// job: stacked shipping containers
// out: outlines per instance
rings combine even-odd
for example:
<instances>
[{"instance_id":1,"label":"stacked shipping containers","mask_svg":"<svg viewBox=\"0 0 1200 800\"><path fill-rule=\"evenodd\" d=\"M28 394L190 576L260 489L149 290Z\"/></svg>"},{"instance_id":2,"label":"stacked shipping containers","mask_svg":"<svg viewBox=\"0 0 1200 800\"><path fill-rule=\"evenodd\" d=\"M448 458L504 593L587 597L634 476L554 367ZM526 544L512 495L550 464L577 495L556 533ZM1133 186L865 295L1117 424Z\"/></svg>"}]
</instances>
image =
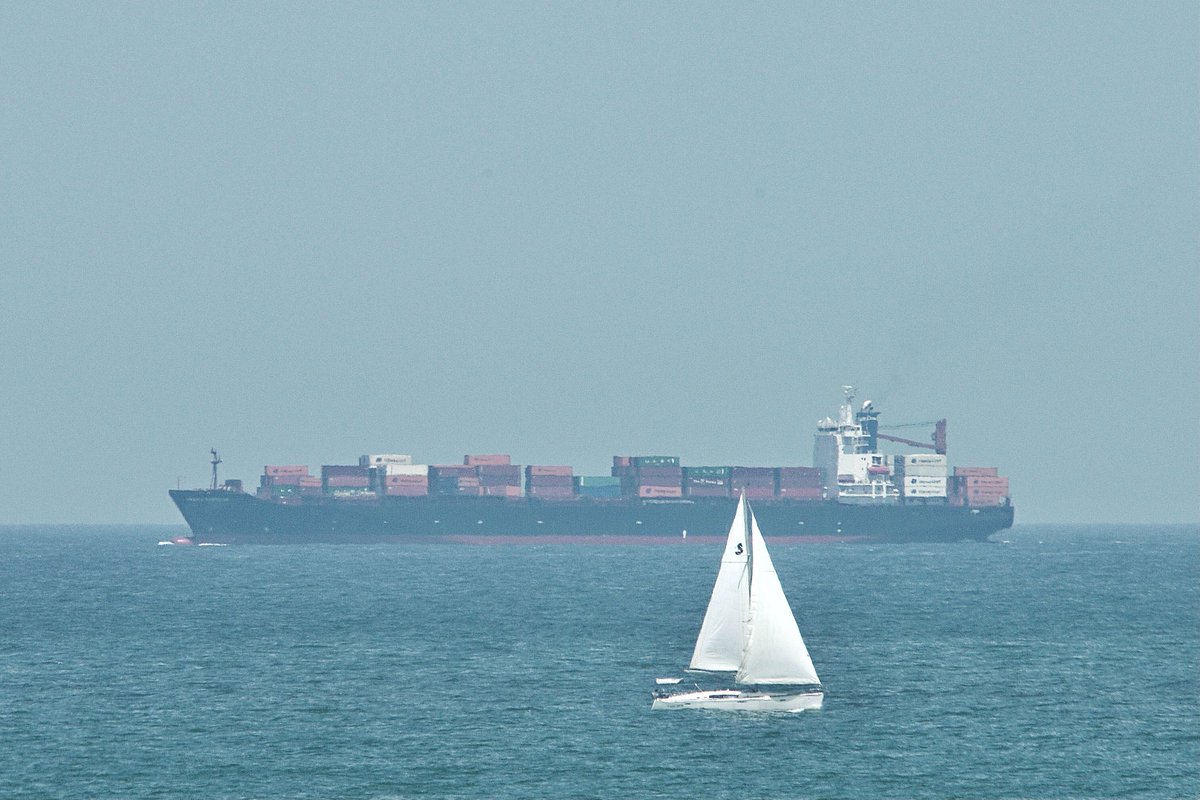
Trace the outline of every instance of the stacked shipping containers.
<instances>
[{"instance_id":1,"label":"stacked shipping containers","mask_svg":"<svg viewBox=\"0 0 1200 800\"><path fill-rule=\"evenodd\" d=\"M366 466L352 465L323 465L321 477L322 491L335 496L352 498L372 494L372 469Z\"/></svg>"},{"instance_id":2,"label":"stacked shipping containers","mask_svg":"<svg viewBox=\"0 0 1200 800\"><path fill-rule=\"evenodd\" d=\"M748 499L757 499L772 498L775 494L775 468L767 467L731 467L731 488L734 496L739 496L743 491Z\"/></svg>"},{"instance_id":3,"label":"stacked shipping containers","mask_svg":"<svg viewBox=\"0 0 1200 800\"><path fill-rule=\"evenodd\" d=\"M907 498L944 498L947 494L947 460L944 454L897 455L894 460L896 481L903 495Z\"/></svg>"},{"instance_id":4,"label":"stacked shipping containers","mask_svg":"<svg viewBox=\"0 0 1200 800\"><path fill-rule=\"evenodd\" d=\"M727 466L698 466L683 468L682 476L684 493L688 496L695 497L727 497L731 495L730 484L732 468Z\"/></svg>"},{"instance_id":5,"label":"stacked shipping containers","mask_svg":"<svg viewBox=\"0 0 1200 800\"><path fill-rule=\"evenodd\" d=\"M952 481L951 504L984 507L1005 505L1009 497L1009 479L998 476L998 469L990 467L955 467Z\"/></svg>"},{"instance_id":6,"label":"stacked shipping containers","mask_svg":"<svg viewBox=\"0 0 1200 800\"><path fill-rule=\"evenodd\" d=\"M450 465L431 465L429 469L429 493L444 496L465 495L479 495L480 484L477 471L474 466L458 464Z\"/></svg>"},{"instance_id":7,"label":"stacked shipping containers","mask_svg":"<svg viewBox=\"0 0 1200 800\"><path fill-rule=\"evenodd\" d=\"M377 480L385 495L392 496L424 496L429 494L429 465L423 465L392 463L387 463L378 468Z\"/></svg>"},{"instance_id":8,"label":"stacked shipping containers","mask_svg":"<svg viewBox=\"0 0 1200 800\"><path fill-rule=\"evenodd\" d=\"M466 456L465 462L474 466L478 476L482 495L515 498L521 497L521 469L519 465L512 465L510 456Z\"/></svg>"},{"instance_id":9,"label":"stacked shipping containers","mask_svg":"<svg viewBox=\"0 0 1200 800\"><path fill-rule=\"evenodd\" d=\"M532 465L526 467L525 474L527 496L542 499L553 499L557 500L570 499L574 497L574 489L573 468L569 466Z\"/></svg>"},{"instance_id":10,"label":"stacked shipping containers","mask_svg":"<svg viewBox=\"0 0 1200 800\"><path fill-rule=\"evenodd\" d=\"M613 477L621 478L623 494L643 498L682 498L682 486L683 476L678 457L668 456L635 456L633 457L614 457Z\"/></svg>"},{"instance_id":11,"label":"stacked shipping containers","mask_svg":"<svg viewBox=\"0 0 1200 800\"><path fill-rule=\"evenodd\" d=\"M822 498L822 485L820 469L814 467L780 467L777 471L778 497L799 500L818 500Z\"/></svg>"}]
</instances>

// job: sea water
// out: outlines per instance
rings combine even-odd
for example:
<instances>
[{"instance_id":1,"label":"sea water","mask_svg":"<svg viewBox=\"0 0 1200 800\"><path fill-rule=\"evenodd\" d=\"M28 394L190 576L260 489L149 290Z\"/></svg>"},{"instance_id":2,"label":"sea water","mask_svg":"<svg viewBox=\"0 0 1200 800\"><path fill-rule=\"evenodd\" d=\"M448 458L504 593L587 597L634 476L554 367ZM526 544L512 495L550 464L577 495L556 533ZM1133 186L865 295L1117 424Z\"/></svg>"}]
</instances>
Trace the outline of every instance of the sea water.
<instances>
[{"instance_id":1,"label":"sea water","mask_svg":"<svg viewBox=\"0 0 1200 800\"><path fill-rule=\"evenodd\" d=\"M998 534L989 544L806 545L767 541L827 692L823 710L794 715L650 710L655 677L683 675L716 572L721 545L690 541L664 545L432 544L160 547L174 528L0 528L0 798L613 798L622 797L747 798L1175 798L1200 796L1200 534L1195 527L1021 527Z\"/></svg>"}]
</instances>

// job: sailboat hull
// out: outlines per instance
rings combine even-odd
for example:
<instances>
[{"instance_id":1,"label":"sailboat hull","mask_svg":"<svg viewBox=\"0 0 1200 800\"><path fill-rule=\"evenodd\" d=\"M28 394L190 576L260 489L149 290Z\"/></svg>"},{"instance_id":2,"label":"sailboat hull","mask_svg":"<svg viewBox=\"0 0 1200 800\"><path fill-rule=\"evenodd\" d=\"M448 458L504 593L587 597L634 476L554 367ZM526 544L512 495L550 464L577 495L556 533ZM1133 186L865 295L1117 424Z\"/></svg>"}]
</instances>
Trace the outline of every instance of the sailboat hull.
<instances>
[{"instance_id":1,"label":"sailboat hull","mask_svg":"<svg viewBox=\"0 0 1200 800\"><path fill-rule=\"evenodd\" d=\"M774 692L727 690L700 691L654 696L652 709L694 708L715 710L793 712L821 709L824 694L819 691L789 692Z\"/></svg>"}]
</instances>

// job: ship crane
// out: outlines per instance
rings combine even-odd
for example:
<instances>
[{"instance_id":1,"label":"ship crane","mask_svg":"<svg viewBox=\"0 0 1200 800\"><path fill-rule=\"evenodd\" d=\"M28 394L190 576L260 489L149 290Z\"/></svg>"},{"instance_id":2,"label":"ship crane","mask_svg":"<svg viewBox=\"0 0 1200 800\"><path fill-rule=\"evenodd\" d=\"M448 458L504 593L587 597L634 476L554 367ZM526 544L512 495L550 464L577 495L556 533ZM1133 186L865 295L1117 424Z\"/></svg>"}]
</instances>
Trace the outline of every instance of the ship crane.
<instances>
[{"instance_id":1,"label":"ship crane","mask_svg":"<svg viewBox=\"0 0 1200 800\"><path fill-rule=\"evenodd\" d=\"M922 442L883 433L876 433L877 438L914 447L933 450L938 454L945 455L947 450L946 441L946 419L933 421L919 422L880 426L880 429L893 429L934 426L934 431L928 442Z\"/></svg>"}]
</instances>

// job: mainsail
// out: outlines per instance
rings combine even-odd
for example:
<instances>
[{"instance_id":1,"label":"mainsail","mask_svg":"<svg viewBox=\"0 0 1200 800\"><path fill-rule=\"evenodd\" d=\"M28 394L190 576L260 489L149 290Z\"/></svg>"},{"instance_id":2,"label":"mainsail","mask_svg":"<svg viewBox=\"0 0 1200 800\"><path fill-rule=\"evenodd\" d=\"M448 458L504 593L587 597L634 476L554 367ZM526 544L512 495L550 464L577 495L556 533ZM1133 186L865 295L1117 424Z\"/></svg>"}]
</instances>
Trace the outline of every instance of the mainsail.
<instances>
[{"instance_id":1,"label":"mainsail","mask_svg":"<svg viewBox=\"0 0 1200 800\"><path fill-rule=\"evenodd\" d=\"M739 669L744 647L744 621L749 610L748 560L749 544L746 539L745 515L748 509L744 501L739 502L729 534L719 570L696 644L689 668L708 671L735 671Z\"/></svg>"}]
</instances>

